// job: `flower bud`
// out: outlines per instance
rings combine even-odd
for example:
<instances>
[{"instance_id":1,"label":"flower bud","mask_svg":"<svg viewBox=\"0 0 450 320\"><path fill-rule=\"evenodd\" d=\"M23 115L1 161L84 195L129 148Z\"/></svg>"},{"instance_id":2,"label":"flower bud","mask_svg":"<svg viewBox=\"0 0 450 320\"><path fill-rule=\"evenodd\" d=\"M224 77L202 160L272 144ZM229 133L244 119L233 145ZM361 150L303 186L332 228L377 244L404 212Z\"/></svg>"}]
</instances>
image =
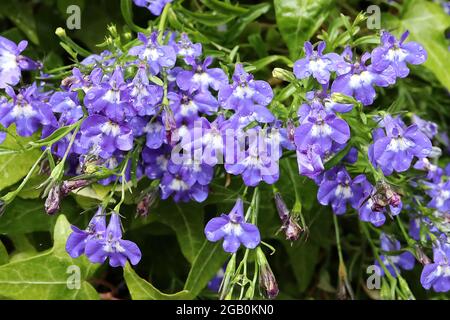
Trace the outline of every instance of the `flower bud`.
<instances>
[{"instance_id":1,"label":"flower bud","mask_svg":"<svg viewBox=\"0 0 450 320\"><path fill-rule=\"evenodd\" d=\"M60 185L55 185L50 189L49 193L45 202L45 210L47 214L52 215L58 212L60 208L61 194L61 189Z\"/></svg>"},{"instance_id":2,"label":"flower bud","mask_svg":"<svg viewBox=\"0 0 450 320\"><path fill-rule=\"evenodd\" d=\"M278 284L265 256L262 250L258 247L256 252L257 258L257 262L259 266L260 273L259 280L259 284L262 291L263 295L269 299L273 299L276 298L279 292Z\"/></svg>"},{"instance_id":3,"label":"flower bud","mask_svg":"<svg viewBox=\"0 0 450 320\"><path fill-rule=\"evenodd\" d=\"M71 192L77 189L79 189L85 187L91 183L89 180L85 180L81 179L82 180L72 180L64 181L61 186L61 196L64 197L68 195Z\"/></svg>"},{"instance_id":4,"label":"flower bud","mask_svg":"<svg viewBox=\"0 0 450 320\"><path fill-rule=\"evenodd\" d=\"M283 199L281 194L279 192L275 192L274 196L275 200L276 208L283 225L289 220L290 212L286 205L286 204Z\"/></svg>"},{"instance_id":5,"label":"flower bud","mask_svg":"<svg viewBox=\"0 0 450 320\"><path fill-rule=\"evenodd\" d=\"M421 246L417 245L415 247L416 257L419 262L423 265L426 265L431 263L431 262L430 258L426 255Z\"/></svg>"},{"instance_id":6,"label":"flower bud","mask_svg":"<svg viewBox=\"0 0 450 320\"><path fill-rule=\"evenodd\" d=\"M394 207L398 207L401 203L401 199L400 195L394 192L390 199L389 200L389 204Z\"/></svg>"},{"instance_id":7,"label":"flower bud","mask_svg":"<svg viewBox=\"0 0 450 320\"><path fill-rule=\"evenodd\" d=\"M295 125L292 119L288 119L287 124L287 136L289 141L294 142L295 126Z\"/></svg>"}]
</instances>

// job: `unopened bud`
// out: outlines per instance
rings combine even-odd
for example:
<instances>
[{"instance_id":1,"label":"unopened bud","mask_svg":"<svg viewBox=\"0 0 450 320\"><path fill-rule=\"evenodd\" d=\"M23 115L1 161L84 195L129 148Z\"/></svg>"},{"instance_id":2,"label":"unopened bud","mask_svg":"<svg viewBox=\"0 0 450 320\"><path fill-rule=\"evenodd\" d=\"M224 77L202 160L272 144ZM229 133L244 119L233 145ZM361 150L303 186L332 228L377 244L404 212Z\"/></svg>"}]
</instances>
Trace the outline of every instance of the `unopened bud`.
<instances>
[{"instance_id":1,"label":"unopened bud","mask_svg":"<svg viewBox=\"0 0 450 320\"><path fill-rule=\"evenodd\" d=\"M49 193L45 202L45 210L47 214L52 215L58 212L60 208L61 193L61 189L60 185L55 185L50 189Z\"/></svg>"},{"instance_id":2,"label":"unopened bud","mask_svg":"<svg viewBox=\"0 0 450 320\"><path fill-rule=\"evenodd\" d=\"M290 211L289 210L287 207L287 206L283 199L281 194L279 192L275 192L274 196L275 200L276 208L283 225L289 220Z\"/></svg>"},{"instance_id":3,"label":"unopened bud","mask_svg":"<svg viewBox=\"0 0 450 320\"><path fill-rule=\"evenodd\" d=\"M431 262L430 258L426 255L421 246L417 245L415 247L416 257L419 262L423 265L426 265L431 263Z\"/></svg>"},{"instance_id":4,"label":"unopened bud","mask_svg":"<svg viewBox=\"0 0 450 320\"><path fill-rule=\"evenodd\" d=\"M61 186L61 196L64 197L68 195L71 192L78 189L85 187L91 183L91 182L92 181L80 179L82 180L72 180L64 181L62 185Z\"/></svg>"},{"instance_id":5,"label":"unopened bud","mask_svg":"<svg viewBox=\"0 0 450 320\"><path fill-rule=\"evenodd\" d=\"M279 292L278 284L265 256L261 248L258 247L256 251L257 261L259 267L260 273L259 280L259 284L262 291L263 295L269 299L272 299L276 298Z\"/></svg>"},{"instance_id":6,"label":"unopened bud","mask_svg":"<svg viewBox=\"0 0 450 320\"><path fill-rule=\"evenodd\" d=\"M272 299L276 298L279 292L279 290L277 282L273 273L268 263L265 267L261 268L260 281L260 286L266 298L271 299Z\"/></svg>"},{"instance_id":7,"label":"unopened bud","mask_svg":"<svg viewBox=\"0 0 450 320\"><path fill-rule=\"evenodd\" d=\"M292 119L288 119L287 124L287 136L289 141L294 142L295 127L294 123Z\"/></svg>"}]
</instances>

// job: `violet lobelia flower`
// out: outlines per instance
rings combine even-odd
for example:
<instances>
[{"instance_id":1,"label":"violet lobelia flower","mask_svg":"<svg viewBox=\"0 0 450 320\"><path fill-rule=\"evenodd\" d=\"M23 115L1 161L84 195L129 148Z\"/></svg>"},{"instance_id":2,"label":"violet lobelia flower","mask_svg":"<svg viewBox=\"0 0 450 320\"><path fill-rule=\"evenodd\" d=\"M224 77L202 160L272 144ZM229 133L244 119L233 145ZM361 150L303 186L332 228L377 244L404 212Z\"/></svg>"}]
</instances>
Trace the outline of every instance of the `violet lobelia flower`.
<instances>
[{"instance_id":1,"label":"violet lobelia flower","mask_svg":"<svg viewBox=\"0 0 450 320\"><path fill-rule=\"evenodd\" d=\"M208 88L212 88L213 90L217 91L224 85L228 84L228 78L225 73L221 68L207 68L212 64L213 60L212 57L207 57L201 65L194 60L189 61L189 63L192 67L192 70L184 70L179 72L176 77L176 82L181 89L187 91L193 91L197 90L204 91L208 90Z\"/></svg>"},{"instance_id":2,"label":"violet lobelia flower","mask_svg":"<svg viewBox=\"0 0 450 320\"><path fill-rule=\"evenodd\" d=\"M145 173L149 179L160 179L167 170L167 166L171 155L171 148L167 144L163 144L161 148L157 149L151 149L147 147L144 147L142 153L142 158L143 160Z\"/></svg>"},{"instance_id":3,"label":"violet lobelia flower","mask_svg":"<svg viewBox=\"0 0 450 320\"><path fill-rule=\"evenodd\" d=\"M409 252L404 252L398 255L386 254L391 251L400 251L401 247L400 242L391 236L381 232L380 239L380 246L382 251L387 252L379 256L388 271L393 277L397 277L400 272L400 268L404 270L413 270L415 263L415 257ZM384 269L380 265L377 259L374 264L380 267L381 276L385 275Z\"/></svg>"},{"instance_id":4,"label":"violet lobelia flower","mask_svg":"<svg viewBox=\"0 0 450 320\"><path fill-rule=\"evenodd\" d=\"M133 136L132 131L128 125L124 123L116 123L101 115L91 115L83 121L80 130L81 134L80 143L83 148L87 149L92 148L94 153L105 159L109 158L116 150L127 151L131 150L133 146Z\"/></svg>"},{"instance_id":5,"label":"violet lobelia flower","mask_svg":"<svg viewBox=\"0 0 450 320\"><path fill-rule=\"evenodd\" d=\"M422 132L430 139L434 139L433 138L438 132L438 126L436 123L429 121L425 120L414 114L412 118L413 123L417 125Z\"/></svg>"},{"instance_id":6,"label":"violet lobelia flower","mask_svg":"<svg viewBox=\"0 0 450 320\"><path fill-rule=\"evenodd\" d=\"M235 175L241 175L246 186L256 186L262 181L271 184L275 183L279 178L279 160L281 156L280 149L280 137L275 136L270 139L266 131L257 126L250 129L245 132L241 131L236 135L236 140L232 143L226 145L225 154L225 170L229 173ZM248 139L241 139L243 135L247 135ZM246 140L249 143L242 143Z\"/></svg>"},{"instance_id":7,"label":"violet lobelia flower","mask_svg":"<svg viewBox=\"0 0 450 320\"><path fill-rule=\"evenodd\" d=\"M366 66L366 62L370 57L370 53L366 53L361 57L361 61L353 64L351 72L339 76L332 82L331 91L334 93L340 93L354 97L364 105L371 105L375 99L376 93L374 86L387 87L395 83L396 76L393 67L389 66L381 71L375 70L372 65Z\"/></svg>"},{"instance_id":8,"label":"violet lobelia flower","mask_svg":"<svg viewBox=\"0 0 450 320\"><path fill-rule=\"evenodd\" d=\"M306 117L306 118L295 131L294 138L297 149L303 149L310 145L318 144L324 153L331 151L333 143L342 144L346 143L350 137L350 129L347 123L332 113L327 113L323 110L315 110L313 113Z\"/></svg>"},{"instance_id":9,"label":"violet lobelia flower","mask_svg":"<svg viewBox=\"0 0 450 320\"><path fill-rule=\"evenodd\" d=\"M191 174L191 172L183 170L178 173L173 174L168 171L165 172L161 180L160 186L161 192L161 198L166 199L172 196L175 202L187 202L191 200L194 200L198 202L202 202L206 199L208 195L209 189L207 185L203 185L197 182L195 178Z\"/></svg>"},{"instance_id":10,"label":"violet lobelia flower","mask_svg":"<svg viewBox=\"0 0 450 320\"><path fill-rule=\"evenodd\" d=\"M51 110L50 106L46 103L42 102L39 92L35 83L27 88L22 89L16 94L12 88L8 86L5 89L6 93L11 97L11 100L4 100L0 105L0 122L5 128L9 127L12 123L16 123L16 131L21 136L30 136L42 126L52 126L57 127L58 125L55 117Z\"/></svg>"},{"instance_id":11,"label":"violet lobelia flower","mask_svg":"<svg viewBox=\"0 0 450 320\"><path fill-rule=\"evenodd\" d=\"M433 258L434 262L429 264L425 265L421 275L420 281L422 285L425 289L433 288L434 291L439 292L446 292L450 291L450 244L447 239L447 238L444 234L433 246Z\"/></svg>"},{"instance_id":12,"label":"violet lobelia flower","mask_svg":"<svg viewBox=\"0 0 450 320\"><path fill-rule=\"evenodd\" d=\"M429 182L423 182L429 188L425 192L432 198L427 205L428 207L436 209L442 212L450 212L450 180L445 181L441 181L433 183Z\"/></svg>"},{"instance_id":13,"label":"violet lobelia flower","mask_svg":"<svg viewBox=\"0 0 450 320\"><path fill-rule=\"evenodd\" d=\"M328 179L326 174L319 187L317 197L319 202L323 205L331 204L334 213L338 215L344 214L347 210L347 202L354 208L358 208L361 199L370 187L370 186L364 174L355 177L352 181L352 179L344 167L338 169L335 175L332 179Z\"/></svg>"},{"instance_id":14,"label":"violet lobelia flower","mask_svg":"<svg viewBox=\"0 0 450 320\"><path fill-rule=\"evenodd\" d=\"M202 54L202 45L199 43L192 43L187 34L186 33L182 33L180 39L175 45L176 50L178 55L184 58L185 62L191 61L201 56Z\"/></svg>"},{"instance_id":15,"label":"violet lobelia flower","mask_svg":"<svg viewBox=\"0 0 450 320\"><path fill-rule=\"evenodd\" d=\"M443 174L443 169L432 163L430 161L428 158L423 158L419 160L414 164L413 168L417 169L418 170L422 170L427 172L427 174L426 178L434 182L438 182L440 181Z\"/></svg>"},{"instance_id":16,"label":"violet lobelia flower","mask_svg":"<svg viewBox=\"0 0 450 320\"><path fill-rule=\"evenodd\" d=\"M158 75L163 68L171 68L175 65L176 59L176 55L175 50L172 46L166 45L161 45L158 41L158 32L152 32L148 38L142 33L138 33L138 38L144 45L135 46L129 50L129 55L137 56L143 61L148 63L150 71L153 75Z\"/></svg>"},{"instance_id":17,"label":"violet lobelia flower","mask_svg":"<svg viewBox=\"0 0 450 320\"><path fill-rule=\"evenodd\" d=\"M110 266L115 267L121 266L124 267L128 259L132 265L136 265L141 260L141 251L135 243L131 241L122 239L122 228L119 215L113 211L108 226L105 231L104 237L97 239L92 239L86 243L85 253L89 260L94 263L103 263L108 257Z\"/></svg>"},{"instance_id":18,"label":"violet lobelia flower","mask_svg":"<svg viewBox=\"0 0 450 320\"><path fill-rule=\"evenodd\" d=\"M219 93L219 101L222 107L226 109L231 109L240 114L249 114L255 106L264 107L268 105L272 100L273 96L273 92L270 86L267 82L260 80L254 80L253 75L246 72L241 64L236 64L234 73L232 78L234 83L221 87Z\"/></svg>"},{"instance_id":19,"label":"violet lobelia flower","mask_svg":"<svg viewBox=\"0 0 450 320\"><path fill-rule=\"evenodd\" d=\"M320 147L317 143L313 145L308 145L301 148L297 150L297 161L300 175L303 175L313 179L322 173L324 169L323 161L322 156L322 152Z\"/></svg>"},{"instance_id":20,"label":"violet lobelia flower","mask_svg":"<svg viewBox=\"0 0 450 320\"><path fill-rule=\"evenodd\" d=\"M149 115L151 116L156 114L160 105L162 101L163 95L163 89L161 86L150 84L149 77L145 65L140 65L138 70L130 86L129 96L131 100L132 105L136 112L140 116L144 116Z\"/></svg>"},{"instance_id":21,"label":"violet lobelia flower","mask_svg":"<svg viewBox=\"0 0 450 320\"><path fill-rule=\"evenodd\" d=\"M101 207L99 207L96 213L90 221L86 229L87 230L81 230L77 227L73 225L71 227L73 232L69 236L66 243L66 250L72 258L76 258L80 256L85 253L86 243L94 239L102 239L105 235L106 225L105 216Z\"/></svg>"},{"instance_id":22,"label":"violet lobelia flower","mask_svg":"<svg viewBox=\"0 0 450 320\"><path fill-rule=\"evenodd\" d=\"M210 92L206 90L207 91L190 91L168 92L168 98L176 121L186 120L188 122L192 122L199 118L199 113L210 115L218 110L218 103L216 99Z\"/></svg>"},{"instance_id":23,"label":"violet lobelia flower","mask_svg":"<svg viewBox=\"0 0 450 320\"><path fill-rule=\"evenodd\" d=\"M333 53L323 54L326 45L323 41L318 44L317 52L313 50L313 45L309 42L305 42L304 47L306 57L298 60L294 63L293 72L298 79L303 79L312 75L320 84L325 84L329 82L331 72L337 72L338 75L346 73L350 71L350 64L344 61L344 60L340 55Z\"/></svg>"},{"instance_id":24,"label":"violet lobelia flower","mask_svg":"<svg viewBox=\"0 0 450 320\"><path fill-rule=\"evenodd\" d=\"M84 101L86 106L91 112L96 113L102 112L110 119L116 121L122 121L126 118L135 114L135 112L129 101L129 85L124 81L123 72L120 67L117 66L111 77L105 81L89 90L86 95Z\"/></svg>"},{"instance_id":25,"label":"violet lobelia flower","mask_svg":"<svg viewBox=\"0 0 450 320\"><path fill-rule=\"evenodd\" d=\"M239 198L231 211L228 215L223 214L219 217L211 219L207 224L204 231L207 239L210 241L215 242L224 239L223 248L225 252L234 253L237 251L241 244L249 249L254 249L260 242L260 234L258 229L255 225L245 222L243 201Z\"/></svg>"},{"instance_id":26,"label":"violet lobelia flower","mask_svg":"<svg viewBox=\"0 0 450 320\"><path fill-rule=\"evenodd\" d=\"M77 92L70 92L58 91L53 94L50 98L49 103L51 107L53 112L61 114L59 118L59 123L62 125L69 125L73 124L83 117L83 111L82 107L79 102Z\"/></svg>"},{"instance_id":27,"label":"violet lobelia flower","mask_svg":"<svg viewBox=\"0 0 450 320\"><path fill-rule=\"evenodd\" d=\"M28 44L28 42L24 40L17 45L15 43L4 37L0 36L0 88L3 89L9 86L14 86L18 84L21 78L21 74L22 70L32 70L37 69L39 65L31 59L21 55L21 52L25 50Z\"/></svg>"},{"instance_id":28,"label":"violet lobelia flower","mask_svg":"<svg viewBox=\"0 0 450 320\"><path fill-rule=\"evenodd\" d=\"M409 70L407 66L407 63L416 65L421 64L427 59L427 53L423 47L417 42L412 42L404 43L409 33L407 30L398 41L393 35L386 31L383 31L381 38L381 45L373 50L371 55L372 57L372 64L375 70L380 72L391 66L395 72L396 76L400 78L404 78L409 74Z\"/></svg>"},{"instance_id":29,"label":"violet lobelia flower","mask_svg":"<svg viewBox=\"0 0 450 320\"><path fill-rule=\"evenodd\" d=\"M167 4L172 2L174 0L133 0L133 1L136 6L143 7L147 8L153 15L157 16L161 15L162 12L164 8Z\"/></svg>"},{"instance_id":30,"label":"violet lobelia flower","mask_svg":"<svg viewBox=\"0 0 450 320\"><path fill-rule=\"evenodd\" d=\"M383 120L385 132L378 130L373 146L373 160L374 164L380 167L385 175L390 175L393 171L402 172L408 170L414 157L421 158L427 157L430 153L432 148L431 142L427 136L420 131L416 124L408 127L402 122L400 118L393 118L388 115Z\"/></svg>"}]
</instances>

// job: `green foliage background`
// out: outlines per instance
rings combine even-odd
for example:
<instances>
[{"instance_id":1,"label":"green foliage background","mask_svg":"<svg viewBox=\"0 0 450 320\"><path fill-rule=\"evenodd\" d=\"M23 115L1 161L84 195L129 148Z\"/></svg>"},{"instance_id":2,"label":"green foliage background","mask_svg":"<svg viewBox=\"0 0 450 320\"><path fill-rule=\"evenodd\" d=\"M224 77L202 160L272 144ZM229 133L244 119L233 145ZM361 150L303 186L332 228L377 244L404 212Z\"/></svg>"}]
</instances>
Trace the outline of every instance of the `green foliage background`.
<instances>
[{"instance_id":1,"label":"green foliage background","mask_svg":"<svg viewBox=\"0 0 450 320\"><path fill-rule=\"evenodd\" d=\"M127 238L137 243L143 252L143 259L135 269L127 266L124 270L89 264L85 258L71 259L64 251L65 240L70 232L69 222L84 228L92 214L91 210L107 191L104 187L94 186L64 200L59 216L50 217L44 213L42 200L36 187L46 178L36 173L19 196L0 218L0 297L15 299L97 299L101 298L168 299L216 298L216 294L204 288L228 258L219 245L206 242L203 232L205 221L222 212L228 212L240 190L240 180L235 178L229 188L222 177L213 182L209 199L203 204L175 204L170 201L161 201L153 208L147 218L134 219L134 194L126 196L129 202L121 213L127 218L124 222ZM297 103L290 88L271 76L274 67L291 68L293 61L302 55L302 45L305 40L317 41L322 38L341 50L343 44L350 43L368 48L376 42L376 30L361 29L358 39L353 38L340 14L350 16L350 22L370 4L379 4L382 10L382 25L398 34L409 28L412 40L422 43L430 56L424 66L412 68L412 75L392 88L382 90L374 108L413 112L438 123L441 129L448 132L450 75L448 64L450 57L445 32L450 26L450 19L435 2L422 0L406 1L392 8L381 1L286 0L258 1L175 0L174 13L168 16L169 27L188 32L195 40L203 43L206 53L217 57L226 69L235 60L249 62L248 66L257 77L269 81L277 94L274 104L287 105ZM279 284L281 299L332 298L336 296L338 264L331 210L317 204L315 184L297 175L295 159L287 159L281 163L281 180L277 185L291 208L294 202L293 186L299 188L303 213L310 230L309 239L291 244L278 234L279 222L269 187L264 185L258 224L264 240L275 248L276 252L268 258ZM81 30L65 30L70 38L91 52L101 52L100 43L104 42L108 25L115 24L120 32L145 28L153 17L144 9L126 6L118 0L18 0L0 2L0 34L17 42L22 39L30 40L26 55L43 61L46 71L71 63L70 57L60 45L54 29L65 26L67 5L76 4L82 9ZM374 262L364 235L360 235L355 211L341 218L343 245L349 278L354 286L356 298L379 298L378 293L365 291L366 267ZM20 155L0 154L0 193L4 194L16 188L40 154L34 150ZM404 274L416 298L446 297L424 291L419 284L420 267ZM80 266L81 286L79 290L67 289L67 268L72 265ZM18 149L29 141L16 136L9 136L2 149ZM287 118L287 108L274 108L281 118Z\"/></svg>"}]
</instances>

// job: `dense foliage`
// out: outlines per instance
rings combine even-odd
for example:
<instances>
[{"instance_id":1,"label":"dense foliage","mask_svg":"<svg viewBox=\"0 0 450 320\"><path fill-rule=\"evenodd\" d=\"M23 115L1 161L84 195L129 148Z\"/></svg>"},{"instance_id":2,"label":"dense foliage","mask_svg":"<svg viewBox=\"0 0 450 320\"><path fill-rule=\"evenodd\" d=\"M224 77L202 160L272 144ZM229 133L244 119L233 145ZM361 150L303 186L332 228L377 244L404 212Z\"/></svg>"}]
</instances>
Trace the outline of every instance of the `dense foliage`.
<instances>
[{"instance_id":1,"label":"dense foliage","mask_svg":"<svg viewBox=\"0 0 450 320\"><path fill-rule=\"evenodd\" d=\"M0 297L16 299L248 299L268 298L295 299L447 299L450 288L450 174L447 106L450 102L449 42L446 37L450 23L448 2L419 0L389 1L276 0L272 1L184 0L142 0L92 1L41 0L0 3Z\"/></svg>"}]
</instances>

